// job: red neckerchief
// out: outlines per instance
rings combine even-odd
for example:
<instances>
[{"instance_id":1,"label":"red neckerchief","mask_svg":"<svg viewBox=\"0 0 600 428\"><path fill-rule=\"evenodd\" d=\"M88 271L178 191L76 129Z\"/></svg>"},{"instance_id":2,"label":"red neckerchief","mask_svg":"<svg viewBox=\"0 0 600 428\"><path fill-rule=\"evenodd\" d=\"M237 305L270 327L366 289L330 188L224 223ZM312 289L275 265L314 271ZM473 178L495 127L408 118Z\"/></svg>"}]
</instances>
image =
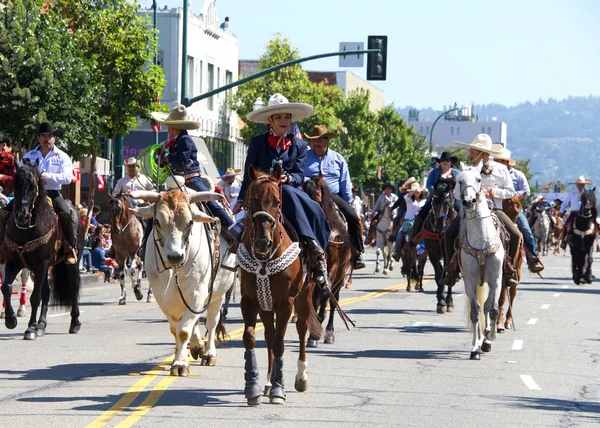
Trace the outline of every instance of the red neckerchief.
<instances>
[{"instance_id":1,"label":"red neckerchief","mask_svg":"<svg viewBox=\"0 0 600 428\"><path fill-rule=\"evenodd\" d=\"M166 142L164 146L165 148L169 148L169 147L173 146L177 139L177 137L174 137Z\"/></svg>"},{"instance_id":2,"label":"red neckerchief","mask_svg":"<svg viewBox=\"0 0 600 428\"><path fill-rule=\"evenodd\" d=\"M271 135L269 136L268 137L268 141L271 148L276 149L278 148L282 150L288 150L291 144L291 140L282 136L281 137L276 135Z\"/></svg>"}]
</instances>

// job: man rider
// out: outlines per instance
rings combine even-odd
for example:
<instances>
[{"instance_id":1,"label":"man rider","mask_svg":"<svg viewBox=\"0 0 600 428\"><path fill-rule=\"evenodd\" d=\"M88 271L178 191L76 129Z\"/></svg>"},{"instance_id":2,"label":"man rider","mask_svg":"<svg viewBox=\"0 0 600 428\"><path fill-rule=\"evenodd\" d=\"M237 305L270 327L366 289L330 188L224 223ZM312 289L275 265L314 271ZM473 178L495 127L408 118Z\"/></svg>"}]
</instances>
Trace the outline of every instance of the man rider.
<instances>
[{"instance_id":1,"label":"man rider","mask_svg":"<svg viewBox=\"0 0 600 428\"><path fill-rule=\"evenodd\" d=\"M562 215L568 210L568 218L565 222L563 228L560 247L565 250L568 242L567 236L568 234L568 227L573 221L581 206L581 195L585 189L585 184L593 184L582 175L575 181L569 184L576 184L576 190L570 191L565 201L561 204L560 213Z\"/></svg>"}]
</instances>

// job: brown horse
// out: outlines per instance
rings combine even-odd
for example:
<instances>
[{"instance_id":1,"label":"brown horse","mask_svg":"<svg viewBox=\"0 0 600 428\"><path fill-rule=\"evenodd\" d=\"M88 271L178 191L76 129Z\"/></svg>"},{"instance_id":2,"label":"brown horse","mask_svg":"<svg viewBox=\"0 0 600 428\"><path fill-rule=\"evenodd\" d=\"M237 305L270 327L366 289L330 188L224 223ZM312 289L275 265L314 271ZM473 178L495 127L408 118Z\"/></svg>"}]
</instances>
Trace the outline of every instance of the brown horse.
<instances>
[{"instance_id":1,"label":"brown horse","mask_svg":"<svg viewBox=\"0 0 600 428\"><path fill-rule=\"evenodd\" d=\"M138 301L144 297L141 288L141 279L143 268L143 262L137 254L142 242L144 230L141 220L130 210L131 206L127 197L120 193L108 201L108 205L111 224L111 238L115 252L115 259L118 264L120 271L120 279L121 295L119 301L119 305L126 305L126 276L130 277L133 290ZM150 289L146 301L153 302L152 292Z\"/></svg>"},{"instance_id":2,"label":"brown horse","mask_svg":"<svg viewBox=\"0 0 600 428\"><path fill-rule=\"evenodd\" d=\"M328 274L332 294L335 300L330 299L329 291L323 289L315 288L313 299L314 308L318 310L318 318L322 323L325 318L325 312L328 303L330 308L329 318L326 328L324 339L324 343L331 344L335 343L334 323L335 308L339 299L340 290L346 282L346 277L351 265L351 245L346 222L334 201L330 189L320 174L303 183L303 190L314 200L320 204L330 225L332 231L326 253L327 258ZM311 335L308 340L307 346L315 348L320 338Z\"/></svg>"},{"instance_id":3,"label":"brown horse","mask_svg":"<svg viewBox=\"0 0 600 428\"><path fill-rule=\"evenodd\" d=\"M508 287L504 279L502 286L499 302L499 315L497 323L497 332L502 333L507 329L513 329L513 317L512 310L517 291L517 287ZM522 207L522 201L526 194L520 196L514 195L512 198L503 200L503 211L515 224ZM514 261L514 266L517 273L517 281L520 282L521 278L521 269L525 255L523 240L521 235L519 246L520 250L518 251ZM505 320L505 306L507 298L510 298Z\"/></svg>"},{"instance_id":4,"label":"brown horse","mask_svg":"<svg viewBox=\"0 0 600 428\"><path fill-rule=\"evenodd\" d=\"M354 270L351 266L349 276L346 282L345 288L347 289L351 288L351 287L353 280L353 274ZM361 234L361 237L364 237L364 218L361 214L359 217L359 222Z\"/></svg>"},{"instance_id":5,"label":"brown horse","mask_svg":"<svg viewBox=\"0 0 600 428\"><path fill-rule=\"evenodd\" d=\"M269 395L271 403L282 404L285 400L283 373L284 338L289 320L295 304L297 317L296 326L299 338L299 351L298 370L295 380L295 389L302 393L308 386L306 355L306 336L308 329L312 335L321 336L322 328L317 318L311 299L315 285L304 272L308 270L300 253L298 243L292 241L284 228L280 193L281 167L280 164L272 175L256 171L251 165L248 171L251 183L247 191L245 229L237 254L240 267L241 299L240 305L244 321L245 371L245 396L249 405L259 405L264 392L259 383L258 367L254 350L256 319L259 314L264 326L266 343L268 351L268 382L265 388L265 395Z\"/></svg>"}]
</instances>

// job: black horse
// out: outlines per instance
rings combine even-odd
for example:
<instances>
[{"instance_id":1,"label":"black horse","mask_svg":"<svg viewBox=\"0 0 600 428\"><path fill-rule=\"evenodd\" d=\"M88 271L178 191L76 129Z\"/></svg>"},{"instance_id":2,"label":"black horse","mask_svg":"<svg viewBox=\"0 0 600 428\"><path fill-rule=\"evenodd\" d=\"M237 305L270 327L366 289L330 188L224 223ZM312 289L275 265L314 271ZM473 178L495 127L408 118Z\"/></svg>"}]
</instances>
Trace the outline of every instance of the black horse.
<instances>
[{"instance_id":1,"label":"black horse","mask_svg":"<svg viewBox=\"0 0 600 428\"><path fill-rule=\"evenodd\" d=\"M34 289L30 299L31 305L31 317L23 339L32 340L44 335L47 322L48 305L52 293L52 303L62 307L71 307L71 321L69 333L79 333L80 327L78 302L80 287L80 274L78 264L65 264L59 236L59 221L49 203L38 169L37 161L35 164L26 163L18 169L14 178L15 190L13 212L8 221L6 228L5 241L7 249L7 257L5 275L1 289L6 303L6 312L5 324L7 328L14 329L17 325L17 319L11 303L12 284L19 271L23 268L29 269L34 274ZM70 204L78 229L77 255L81 255L83 248L83 227L77 210ZM51 292L48 280L48 268L53 266L53 287ZM41 299L42 304L39 320L36 313Z\"/></svg>"},{"instance_id":2,"label":"black horse","mask_svg":"<svg viewBox=\"0 0 600 428\"><path fill-rule=\"evenodd\" d=\"M598 215L596 206L595 187L592 189L587 189L582 192L580 209L573 222L569 242L572 261L572 267L573 281L578 285L584 283L591 283L596 278L592 275L593 249L593 245L597 237L596 223L596 219Z\"/></svg>"},{"instance_id":3,"label":"black horse","mask_svg":"<svg viewBox=\"0 0 600 428\"><path fill-rule=\"evenodd\" d=\"M447 295L443 296L445 287L441 280L443 276L445 265L445 252L443 231L452 221L454 217L453 203L454 205L453 188L450 182L441 182L436 185L431 202L431 209L423 225L422 234L426 249L434 269L437 288L437 313L452 312L454 308L452 294L452 286L448 287Z\"/></svg>"}]
</instances>

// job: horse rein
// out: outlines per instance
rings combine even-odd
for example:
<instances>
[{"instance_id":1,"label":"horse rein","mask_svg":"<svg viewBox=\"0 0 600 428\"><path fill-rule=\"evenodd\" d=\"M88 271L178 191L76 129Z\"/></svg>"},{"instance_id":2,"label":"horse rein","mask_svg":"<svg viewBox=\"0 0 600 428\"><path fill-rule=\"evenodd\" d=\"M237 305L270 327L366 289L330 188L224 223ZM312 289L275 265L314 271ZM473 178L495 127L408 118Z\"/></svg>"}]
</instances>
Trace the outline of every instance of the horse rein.
<instances>
[{"instance_id":1,"label":"horse rein","mask_svg":"<svg viewBox=\"0 0 600 428\"><path fill-rule=\"evenodd\" d=\"M30 206L28 217L28 226L26 227L22 227L16 222L16 218L14 221L15 225L18 229L24 230L27 230L33 228L37 225L37 222L33 224L31 224L33 213L35 206L35 202L36 200L39 196L39 187L37 179L33 182L35 183L34 191L34 195L31 207Z\"/></svg>"}]
</instances>

